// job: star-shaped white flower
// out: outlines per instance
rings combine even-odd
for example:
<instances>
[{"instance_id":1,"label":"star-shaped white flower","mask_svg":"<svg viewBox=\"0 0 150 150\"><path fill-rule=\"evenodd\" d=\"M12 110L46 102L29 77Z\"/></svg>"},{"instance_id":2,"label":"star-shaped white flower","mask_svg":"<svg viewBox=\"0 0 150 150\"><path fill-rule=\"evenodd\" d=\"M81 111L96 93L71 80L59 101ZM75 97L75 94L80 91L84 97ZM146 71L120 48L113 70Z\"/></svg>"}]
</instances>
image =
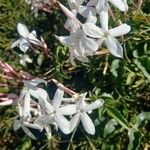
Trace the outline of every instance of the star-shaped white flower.
<instances>
[{"instance_id":1,"label":"star-shaped white flower","mask_svg":"<svg viewBox=\"0 0 150 150\"><path fill-rule=\"evenodd\" d=\"M78 29L77 31L76 29L76 32L70 34L70 36L57 36L57 37L61 43L66 45L68 46L70 50L71 55L72 59L73 57L78 59L80 61L85 62L85 60L87 60L86 56L90 56L94 54L97 50L98 49L98 45L95 39L90 37L89 35L89 38L82 29Z\"/></svg>"},{"instance_id":2,"label":"star-shaped white flower","mask_svg":"<svg viewBox=\"0 0 150 150\"><path fill-rule=\"evenodd\" d=\"M37 129L41 131L43 130L43 128L37 124L31 123L29 122L28 117L27 119L24 115L24 112L22 111L24 111L22 106L19 104L18 103L18 107L19 119L15 119L13 127L14 131L19 130L17 129L22 128L25 133L30 137L33 139L37 139L36 138L32 132L28 129L28 127L33 129Z\"/></svg>"},{"instance_id":3,"label":"star-shaped white flower","mask_svg":"<svg viewBox=\"0 0 150 150\"><path fill-rule=\"evenodd\" d=\"M77 104L77 108L76 106L77 112L73 117L70 122L70 125L71 131L78 126L78 125L81 119L82 124L84 128L87 133L92 135L95 134L95 129L94 125L92 121L88 115L87 113L91 113L91 111L98 108L102 106L104 102L102 99L97 100L94 102L90 104L89 104L85 102L85 98L86 94L82 94L81 96L80 94L79 100Z\"/></svg>"},{"instance_id":4,"label":"star-shaped white flower","mask_svg":"<svg viewBox=\"0 0 150 150\"><path fill-rule=\"evenodd\" d=\"M107 47L111 54L117 57L123 57L123 49L121 45L117 39L115 37L123 35L128 33L131 29L131 27L125 23L120 25L117 27L110 29L108 29L108 12L106 11L102 11L100 14L100 18L101 28L97 27L96 25L91 23L87 23L83 24L83 29L86 34L92 37L99 39L99 45L102 45L104 43ZM103 37L102 35L103 32Z\"/></svg>"},{"instance_id":5,"label":"star-shaped white flower","mask_svg":"<svg viewBox=\"0 0 150 150\"><path fill-rule=\"evenodd\" d=\"M31 33L30 33L27 28L24 24L18 23L17 26L18 33L20 34L21 38L16 41L12 43L11 48L13 48L17 46L18 44L19 46L19 47L24 53L29 49L30 43L41 46L41 44L42 46L41 41L39 41L36 37L36 33L34 29Z\"/></svg>"},{"instance_id":6,"label":"star-shaped white flower","mask_svg":"<svg viewBox=\"0 0 150 150\"><path fill-rule=\"evenodd\" d=\"M63 106L61 106L61 102L63 98L64 93L63 89L59 87L56 91L53 99L52 103L46 101L42 94L38 94L34 97L41 101L43 101L42 106L43 104L43 106L42 110L44 111L43 115L36 120L36 124L40 124L40 126L43 122L43 125L48 124L54 124L57 129L57 125L61 131L65 134L69 134L71 132L70 128L70 124L68 120L63 116L66 115L71 115L75 113L76 111L75 106L76 106L75 104L71 104ZM40 91L37 93L41 93Z\"/></svg>"}]
</instances>

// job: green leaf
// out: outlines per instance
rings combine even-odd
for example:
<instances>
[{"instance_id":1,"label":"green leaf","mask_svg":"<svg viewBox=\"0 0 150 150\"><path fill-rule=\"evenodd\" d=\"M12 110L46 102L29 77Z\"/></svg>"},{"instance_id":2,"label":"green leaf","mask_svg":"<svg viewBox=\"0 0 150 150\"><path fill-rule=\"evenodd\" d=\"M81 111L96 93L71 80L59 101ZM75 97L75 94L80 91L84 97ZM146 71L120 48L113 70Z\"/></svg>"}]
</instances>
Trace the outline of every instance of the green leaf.
<instances>
[{"instance_id":1,"label":"green leaf","mask_svg":"<svg viewBox=\"0 0 150 150\"><path fill-rule=\"evenodd\" d=\"M112 107L107 107L107 111L109 115L115 119L122 127L128 130L129 130L128 124L127 121L121 114L118 110Z\"/></svg>"},{"instance_id":2,"label":"green leaf","mask_svg":"<svg viewBox=\"0 0 150 150\"><path fill-rule=\"evenodd\" d=\"M105 126L103 136L105 138L109 135L113 133L115 130L115 126L118 125L118 124L115 119L111 119Z\"/></svg>"},{"instance_id":3,"label":"green leaf","mask_svg":"<svg viewBox=\"0 0 150 150\"><path fill-rule=\"evenodd\" d=\"M129 141L128 148L127 150L137 150L140 144L140 141L142 137L142 134L138 131L133 128L131 128L128 132Z\"/></svg>"},{"instance_id":4,"label":"green leaf","mask_svg":"<svg viewBox=\"0 0 150 150\"><path fill-rule=\"evenodd\" d=\"M132 84L133 81L135 77L135 73L134 72L130 72L128 76L126 81L126 85L128 85Z\"/></svg>"},{"instance_id":5,"label":"green leaf","mask_svg":"<svg viewBox=\"0 0 150 150\"><path fill-rule=\"evenodd\" d=\"M142 112L144 113L140 113L136 118L136 122L134 126L137 128L142 124L142 122L147 120L150 121L150 112Z\"/></svg>"},{"instance_id":6,"label":"green leaf","mask_svg":"<svg viewBox=\"0 0 150 150\"><path fill-rule=\"evenodd\" d=\"M119 68L119 64L120 60L118 59L116 59L112 62L110 72L116 77L118 77L118 74L117 69Z\"/></svg>"},{"instance_id":7,"label":"green leaf","mask_svg":"<svg viewBox=\"0 0 150 150\"><path fill-rule=\"evenodd\" d=\"M150 75L147 71L144 66L142 66L141 62L137 61L139 60L134 60L134 62L137 66L143 73L145 76L145 78L146 76L149 81L150 79Z\"/></svg>"}]
</instances>

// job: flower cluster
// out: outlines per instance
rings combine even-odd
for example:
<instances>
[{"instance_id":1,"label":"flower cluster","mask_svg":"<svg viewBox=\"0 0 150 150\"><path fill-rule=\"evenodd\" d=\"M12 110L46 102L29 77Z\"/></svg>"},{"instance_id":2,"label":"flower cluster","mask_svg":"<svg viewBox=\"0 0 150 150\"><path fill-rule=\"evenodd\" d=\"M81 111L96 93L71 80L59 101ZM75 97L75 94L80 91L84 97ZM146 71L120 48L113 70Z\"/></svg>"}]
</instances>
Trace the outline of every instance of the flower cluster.
<instances>
[{"instance_id":1,"label":"flower cluster","mask_svg":"<svg viewBox=\"0 0 150 150\"><path fill-rule=\"evenodd\" d=\"M68 36L57 36L57 37L61 43L65 44L69 47L70 55L70 60L73 65L75 65L74 58L78 59L78 60L83 62L88 61L87 55L88 56L94 55L97 50L103 45L105 45L108 49L111 54L117 57L123 57L123 49L121 45L117 39L114 37L117 37L125 34L129 32L130 30L130 26L126 24L122 24L117 27L109 29L108 26L109 15L108 14L109 8L110 8L107 0L91 0L87 2L84 2L84 0L76 1L78 0L68 0L68 4L71 10L70 10L61 4L59 4L61 9L65 13L68 18L65 24L65 28L70 31L70 35ZM126 1L122 0L109 0L110 4L111 3L120 10L123 11L127 11L128 7ZM86 20L83 24L82 21L77 18L77 14L79 14L83 16ZM95 25L97 22L97 17L99 17L100 25L100 26Z\"/></svg>"},{"instance_id":2,"label":"flower cluster","mask_svg":"<svg viewBox=\"0 0 150 150\"><path fill-rule=\"evenodd\" d=\"M58 87L56 91L52 100L49 97L48 93L42 88L38 86L41 83L47 84L48 83L44 80L40 79L31 79L33 80L24 81L24 87L17 102L18 115L19 113L18 119L15 120L14 125L14 130L18 130L21 127L25 133L29 136L34 139L36 138L32 132L28 129L36 129L40 131L45 130L48 138L51 138L51 126L53 125L57 131L59 128L64 134L68 134L78 127L80 120L86 132L93 135L95 133L95 129L94 125L88 114L93 112L91 111L102 106L104 102L101 98L97 100L92 103L87 103L86 93L78 95L78 94L70 90L59 83L55 80L53 78L53 82L57 84ZM68 98L64 98L64 92L66 92L70 94L73 93L72 97ZM67 119L69 117L70 121ZM67 118L65 117L68 116Z\"/></svg>"},{"instance_id":3,"label":"flower cluster","mask_svg":"<svg viewBox=\"0 0 150 150\"><path fill-rule=\"evenodd\" d=\"M42 83L47 84L46 80L40 79L33 79L24 81L24 87L20 94L19 99L13 95L0 95L1 104L17 104L18 113L19 115L14 124L14 130L18 130L20 126L29 137L36 138L30 130L30 128L37 129L41 131L45 130L49 138L51 138L51 130L52 124L56 130L60 129L64 134L68 134L75 130L81 121L82 124L86 132L93 135L95 132L95 128L93 123L88 114L90 114L93 110L98 108L102 106L104 102L101 98L91 103L87 103L86 93L80 95L72 91L64 86L53 79L53 81L58 87L52 100L50 98L46 90L37 85ZM125 23L113 28L109 27L109 12L111 12L110 3L115 7L124 12L128 10L128 6L126 0L91 0L87 1L83 0L67 0L69 9L59 2L55 0L26 0L27 3L31 5L31 9L36 13L40 10L43 10L49 12L56 6L60 8L67 17L64 27L69 31L69 35L65 36L55 36L61 43L67 45L69 49L70 57L70 61L72 65L76 65L75 58L82 62L88 62L88 56L94 55L103 45L106 46L109 51L113 56L121 58L123 57L123 49L120 43L116 37L126 34L131 30L130 26ZM26 62L33 63L26 53L29 48L35 51L34 47L38 46L42 48L45 54L48 54L48 48L43 38L39 40L34 30L30 33L27 28L24 24L18 23L17 29L21 37L10 46L13 48L18 46L25 55L20 55L21 58L20 63L24 65ZM2 63L3 69L8 74L13 74L13 76L17 76L8 65ZM64 92L68 93L71 97L66 99L64 96Z\"/></svg>"}]
</instances>

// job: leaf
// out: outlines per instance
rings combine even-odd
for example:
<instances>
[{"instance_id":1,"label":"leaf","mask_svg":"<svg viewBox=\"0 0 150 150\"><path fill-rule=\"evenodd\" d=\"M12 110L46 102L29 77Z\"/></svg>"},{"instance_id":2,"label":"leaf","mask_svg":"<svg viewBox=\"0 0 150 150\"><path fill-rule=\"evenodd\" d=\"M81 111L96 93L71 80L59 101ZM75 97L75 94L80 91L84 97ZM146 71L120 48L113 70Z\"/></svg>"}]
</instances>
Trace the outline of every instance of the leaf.
<instances>
[{"instance_id":1,"label":"leaf","mask_svg":"<svg viewBox=\"0 0 150 150\"><path fill-rule=\"evenodd\" d=\"M133 81L135 77L135 73L133 72L129 73L129 74L126 81L126 85L128 85L132 84Z\"/></svg>"},{"instance_id":2,"label":"leaf","mask_svg":"<svg viewBox=\"0 0 150 150\"><path fill-rule=\"evenodd\" d=\"M104 93L100 96L103 97L108 98L114 100L114 98L112 97L113 96L107 93Z\"/></svg>"},{"instance_id":3,"label":"leaf","mask_svg":"<svg viewBox=\"0 0 150 150\"><path fill-rule=\"evenodd\" d=\"M112 107L107 107L107 111L109 115L115 119L121 126L128 130L129 130L128 124L127 121L121 114L118 110Z\"/></svg>"},{"instance_id":4,"label":"leaf","mask_svg":"<svg viewBox=\"0 0 150 150\"><path fill-rule=\"evenodd\" d=\"M120 60L118 59L116 59L112 62L110 72L116 77L118 77L118 74L117 69L119 68L119 64Z\"/></svg>"},{"instance_id":5,"label":"leaf","mask_svg":"<svg viewBox=\"0 0 150 150\"><path fill-rule=\"evenodd\" d=\"M140 113L136 118L136 122L134 126L137 128L141 125L142 122L146 120L150 121L150 112L142 112L144 113Z\"/></svg>"},{"instance_id":6,"label":"leaf","mask_svg":"<svg viewBox=\"0 0 150 150\"><path fill-rule=\"evenodd\" d=\"M138 131L133 128L131 128L128 132L129 141L128 148L127 150L137 150L140 144L140 141L142 137L142 134Z\"/></svg>"},{"instance_id":7,"label":"leaf","mask_svg":"<svg viewBox=\"0 0 150 150\"><path fill-rule=\"evenodd\" d=\"M143 73L145 76L145 78L146 76L149 81L150 79L150 75L146 70L144 66L142 66L141 62L137 61L139 60L134 60L134 62L137 66Z\"/></svg>"},{"instance_id":8,"label":"leaf","mask_svg":"<svg viewBox=\"0 0 150 150\"><path fill-rule=\"evenodd\" d=\"M108 135L113 134L111 133L115 131L115 126L118 125L118 124L115 119L111 119L105 126L103 136L105 139Z\"/></svg>"}]
</instances>

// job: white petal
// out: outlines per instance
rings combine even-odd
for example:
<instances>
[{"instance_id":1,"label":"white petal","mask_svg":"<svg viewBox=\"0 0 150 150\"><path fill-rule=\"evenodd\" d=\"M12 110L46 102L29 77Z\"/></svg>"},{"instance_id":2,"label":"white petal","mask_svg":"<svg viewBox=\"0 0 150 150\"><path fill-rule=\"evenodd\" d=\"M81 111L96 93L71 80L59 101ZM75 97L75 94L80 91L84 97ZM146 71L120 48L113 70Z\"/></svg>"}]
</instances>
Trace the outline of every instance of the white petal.
<instances>
[{"instance_id":1,"label":"white petal","mask_svg":"<svg viewBox=\"0 0 150 150\"><path fill-rule=\"evenodd\" d=\"M27 28L24 24L18 23L17 25L17 29L20 35L25 38L28 36L29 32Z\"/></svg>"},{"instance_id":2,"label":"white petal","mask_svg":"<svg viewBox=\"0 0 150 150\"><path fill-rule=\"evenodd\" d=\"M19 39L15 41L11 44L11 48L13 48L17 46L20 42L20 39Z\"/></svg>"},{"instance_id":3,"label":"white petal","mask_svg":"<svg viewBox=\"0 0 150 150\"><path fill-rule=\"evenodd\" d=\"M68 46L73 45L74 41L73 43L73 38L70 36L54 36L63 44L68 45L70 45Z\"/></svg>"},{"instance_id":4,"label":"white petal","mask_svg":"<svg viewBox=\"0 0 150 150\"><path fill-rule=\"evenodd\" d=\"M42 46L40 45L42 45L41 41L40 41L36 38L34 34L30 33L28 36L30 42L36 45Z\"/></svg>"},{"instance_id":5,"label":"white petal","mask_svg":"<svg viewBox=\"0 0 150 150\"><path fill-rule=\"evenodd\" d=\"M128 7L127 0L122 0L125 6L125 11L128 11Z\"/></svg>"},{"instance_id":6,"label":"white petal","mask_svg":"<svg viewBox=\"0 0 150 150\"><path fill-rule=\"evenodd\" d=\"M63 98L64 92L64 90L60 87L58 88L57 89L54 96L53 101L53 105L55 108L59 108L60 105Z\"/></svg>"},{"instance_id":7,"label":"white petal","mask_svg":"<svg viewBox=\"0 0 150 150\"><path fill-rule=\"evenodd\" d=\"M42 129L43 129L40 125L27 122L24 122L24 125L27 127L35 129L42 131Z\"/></svg>"},{"instance_id":8,"label":"white petal","mask_svg":"<svg viewBox=\"0 0 150 150\"><path fill-rule=\"evenodd\" d=\"M127 10L126 9L125 5L122 0L107 0L120 10L123 11Z\"/></svg>"},{"instance_id":9,"label":"white petal","mask_svg":"<svg viewBox=\"0 0 150 150\"><path fill-rule=\"evenodd\" d=\"M27 117L30 116L30 103L31 97L30 99L30 94L27 92L24 98L23 103L23 117Z\"/></svg>"},{"instance_id":10,"label":"white petal","mask_svg":"<svg viewBox=\"0 0 150 150\"><path fill-rule=\"evenodd\" d=\"M83 30L85 33L86 34L91 37L96 38L101 38L104 34L102 30L94 24L92 23L86 23L82 25Z\"/></svg>"},{"instance_id":11,"label":"white petal","mask_svg":"<svg viewBox=\"0 0 150 150\"><path fill-rule=\"evenodd\" d=\"M70 129L70 122L62 115L57 113L55 117L55 120L59 127L61 131L65 134L69 134L71 132Z\"/></svg>"},{"instance_id":12,"label":"white petal","mask_svg":"<svg viewBox=\"0 0 150 150\"><path fill-rule=\"evenodd\" d=\"M20 120L17 120L17 118L14 122L13 129L14 131L18 130L21 126L21 124Z\"/></svg>"},{"instance_id":13,"label":"white petal","mask_svg":"<svg viewBox=\"0 0 150 150\"><path fill-rule=\"evenodd\" d=\"M79 8L79 6L85 1L83 0L69 0L67 1L69 6L71 9L71 10L75 9L75 10Z\"/></svg>"},{"instance_id":14,"label":"white petal","mask_svg":"<svg viewBox=\"0 0 150 150\"><path fill-rule=\"evenodd\" d=\"M85 112L81 114L81 118L82 124L85 130L88 134L94 135L95 133L95 128L93 123L89 116L88 116Z\"/></svg>"},{"instance_id":15,"label":"white petal","mask_svg":"<svg viewBox=\"0 0 150 150\"><path fill-rule=\"evenodd\" d=\"M23 125L22 128L23 130L30 138L35 139L36 139L36 138L30 130Z\"/></svg>"},{"instance_id":16,"label":"white petal","mask_svg":"<svg viewBox=\"0 0 150 150\"><path fill-rule=\"evenodd\" d=\"M97 20L97 19L96 15L93 15L90 11L87 17L86 23L91 23L96 24Z\"/></svg>"},{"instance_id":17,"label":"white petal","mask_svg":"<svg viewBox=\"0 0 150 150\"><path fill-rule=\"evenodd\" d=\"M75 104L71 104L69 105L68 103L68 105L60 107L58 110L61 114L66 115L71 115L76 113L77 111L77 105Z\"/></svg>"},{"instance_id":18,"label":"white petal","mask_svg":"<svg viewBox=\"0 0 150 150\"><path fill-rule=\"evenodd\" d=\"M30 89L34 88L40 84L43 83L46 85L47 83L48 82L44 80L39 78L37 78L27 81L24 82L24 86Z\"/></svg>"},{"instance_id":19,"label":"white petal","mask_svg":"<svg viewBox=\"0 0 150 150\"><path fill-rule=\"evenodd\" d=\"M65 28L71 32L74 32L80 28L80 26L79 22L75 17L74 19L70 19L68 18L65 23L64 26ZM60 42L61 42L61 41L60 40ZM72 41L71 42L72 44Z\"/></svg>"},{"instance_id":20,"label":"white petal","mask_svg":"<svg viewBox=\"0 0 150 150\"><path fill-rule=\"evenodd\" d=\"M108 30L108 12L106 11L102 11L100 14L100 23L103 30L106 31Z\"/></svg>"},{"instance_id":21,"label":"white petal","mask_svg":"<svg viewBox=\"0 0 150 150\"><path fill-rule=\"evenodd\" d=\"M82 15L82 16L86 18L90 15L88 14L91 13L91 15L96 16L96 12L94 8L92 7L80 6L79 9L78 13Z\"/></svg>"},{"instance_id":22,"label":"white petal","mask_svg":"<svg viewBox=\"0 0 150 150\"><path fill-rule=\"evenodd\" d=\"M123 56L123 49L120 44L115 38L109 37L105 40L105 43L107 47L111 54L115 56L115 57L119 57L122 58Z\"/></svg>"},{"instance_id":23,"label":"white petal","mask_svg":"<svg viewBox=\"0 0 150 150\"><path fill-rule=\"evenodd\" d=\"M70 128L71 132L78 126L80 119L80 113L77 113L77 115L76 113L70 121Z\"/></svg>"},{"instance_id":24,"label":"white petal","mask_svg":"<svg viewBox=\"0 0 150 150\"><path fill-rule=\"evenodd\" d=\"M98 100L97 100L94 102L90 104L88 104L86 105L84 110L86 111L90 111L96 109L100 107L104 104L104 100L100 99Z\"/></svg>"},{"instance_id":25,"label":"white petal","mask_svg":"<svg viewBox=\"0 0 150 150\"><path fill-rule=\"evenodd\" d=\"M123 24L119 26L109 30L109 35L113 37L121 36L122 35L127 34L131 29L131 27L130 26L126 24Z\"/></svg>"},{"instance_id":26,"label":"white petal","mask_svg":"<svg viewBox=\"0 0 150 150\"><path fill-rule=\"evenodd\" d=\"M62 101L65 102L75 102L75 98L71 97L72 98L63 98Z\"/></svg>"},{"instance_id":27,"label":"white petal","mask_svg":"<svg viewBox=\"0 0 150 150\"><path fill-rule=\"evenodd\" d=\"M40 105L41 105L43 111L45 111L50 114L51 113L54 111L54 107L49 103L48 99L49 99L48 95L46 91L40 88L33 90L31 90L29 91L31 95L32 96L38 100Z\"/></svg>"},{"instance_id":28,"label":"white petal","mask_svg":"<svg viewBox=\"0 0 150 150\"><path fill-rule=\"evenodd\" d=\"M31 33L36 37L37 37L37 35L35 30L34 29Z\"/></svg>"},{"instance_id":29,"label":"white petal","mask_svg":"<svg viewBox=\"0 0 150 150\"><path fill-rule=\"evenodd\" d=\"M98 47L97 43L93 40L95 39L91 39L85 36L81 38L81 46L85 48L85 52L86 50L92 52L90 53L94 52L93 53L97 51Z\"/></svg>"},{"instance_id":30,"label":"white petal","mask_svg":"<svg viewBox=\"0 0 150 150\"><path fill-rule=\"evenodd\" d=\"M98 0L90 0L87 4L87 6L93 6L97 4Z\"/></svg>"},{"instance_id":31,"label":"white petal","mask_svg":"<svg viewBox=\"0 0 150 150\"><path fill-rule=\"evenodd\" d=\"M26 52L29 48L30 43L25 39L21 39L20 44L20 48L25 54Z\"/></svg>"},{"instance_id":32,"label":"white petal","mask_svg":"<svg viewBox=\"0 0 150 150\"><path fill-rule=\"evenodd\" d=\"M101 11L107 11L108 9L108 1L106 0L98 0L98 3L96 5L95 9L96 9L98 14L100 15Z\"/></svg>"}]
</instances>

